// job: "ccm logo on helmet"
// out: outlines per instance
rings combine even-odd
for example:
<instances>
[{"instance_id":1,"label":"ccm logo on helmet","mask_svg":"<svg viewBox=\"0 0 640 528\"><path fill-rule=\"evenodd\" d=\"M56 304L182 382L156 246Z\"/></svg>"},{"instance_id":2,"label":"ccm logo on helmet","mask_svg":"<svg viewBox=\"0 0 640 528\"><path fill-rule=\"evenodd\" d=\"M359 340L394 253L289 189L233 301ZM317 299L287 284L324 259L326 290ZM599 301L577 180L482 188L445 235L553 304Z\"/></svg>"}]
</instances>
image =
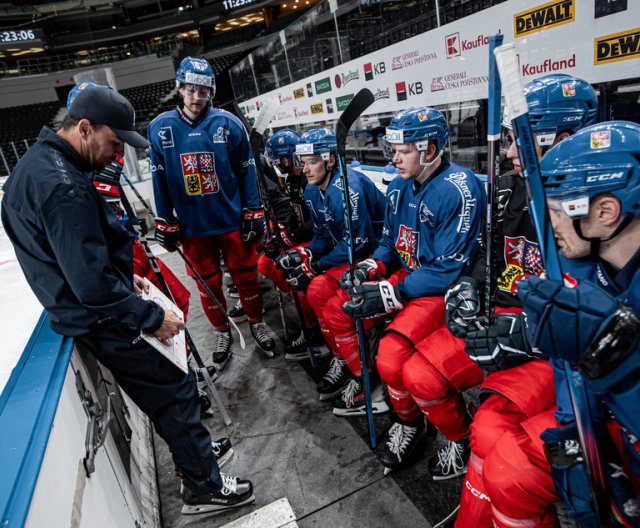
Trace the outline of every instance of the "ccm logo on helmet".
<instances>
[{"instance_id":1,"label":"ccm logo on helmet","mask_svg":"<svg viewBox=\"0 0 640 528\"><path fill-rule=\"evenodd\" d=\"M403 130L397 130L386 128L386 134L385 139L390 143L404 143Z\"/></svg>"},{"instance_id":2,"label":"ccm logo on helmet","mask_svg":"<svg viewBox=\"0 0 640 528\"><path fill-rule=\"evenodd\" d=\"M586 179L587 183L591 183L595 182L612 180L624 178L625 172L616 172L614 173L608 173L589 176Z\"/></svg>"},{"instance_id":3,"label":"ccm logo on helmet","mask_svg":"<svg viewBox=\"0 0 640 528\"><path fill-rule=\"evenodd\" d=\"M296 154L299 155L305 155L314 154L314 148L313 144L300 144L296 145Z\"/></svg>"}]
</instances>

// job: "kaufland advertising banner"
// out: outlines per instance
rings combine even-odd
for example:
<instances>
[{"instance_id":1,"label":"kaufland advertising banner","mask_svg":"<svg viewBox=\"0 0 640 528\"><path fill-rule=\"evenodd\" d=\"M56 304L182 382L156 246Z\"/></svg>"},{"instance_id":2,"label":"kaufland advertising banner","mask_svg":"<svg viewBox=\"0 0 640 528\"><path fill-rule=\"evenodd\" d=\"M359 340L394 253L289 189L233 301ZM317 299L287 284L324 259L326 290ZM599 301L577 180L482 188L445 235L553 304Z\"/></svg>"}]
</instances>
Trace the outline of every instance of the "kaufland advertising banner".
<instances>
[{"instance_id":1,"label":"kaufland advertising banner","mask_svg":"<svg viewBox=\"0 0 640 528\"><path fill-rule=\"evenodd\" d=\"M250 118L256 118L264 101L274 97L281 102L271 126L285 126L336 119L357 91L364 87L369 88L377 98L367 113L393 112L420 104L430 106L486 98L488 89L488 40L490 35L500 32L505 35L505 43L515 42L518 51L521 73L525 82L549 73L570 73L593 83L640 77L640 0L630 0L623 10L609 14L599 6L607 0L556 0L549 2L534 2L530 0L512 0L331 69L242 103L241 107Z\"/></svg>"}]
</instances>

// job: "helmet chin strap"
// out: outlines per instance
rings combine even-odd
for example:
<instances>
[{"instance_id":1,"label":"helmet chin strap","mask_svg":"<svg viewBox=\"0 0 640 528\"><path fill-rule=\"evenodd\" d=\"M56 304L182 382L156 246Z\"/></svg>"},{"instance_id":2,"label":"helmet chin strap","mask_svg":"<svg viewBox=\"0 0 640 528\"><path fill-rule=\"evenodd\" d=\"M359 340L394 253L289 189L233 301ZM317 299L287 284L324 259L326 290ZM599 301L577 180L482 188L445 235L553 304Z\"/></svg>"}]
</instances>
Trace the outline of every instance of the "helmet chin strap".
<instances>
[{"instance_id":1,"label":"helmet chin strap","mask_svg":"<svg viewBox=\"0 0 640 528\"><path fill-rule=\"evenodd\" d=\"M573 219L573 225L574 229L579 238L590 243L590 257L595 259L599 257L601 243L614 239L617 236L632 222L634 215L628 213L620 224L609 236L600 238L598 237L588 237L583 234L581 227L581 219Z\"/></svg>"},{"instance_id":2,"label":"helmet chin strap","mask_svg":"<svg viewBox=\"0 0 640 528\"><path fill-rule=\"evenodd\" d=\"M432 168L437 161L441 158L444 152L444 149L441 149L431 162L423 162L422 159L426 153L426 151L421 152L421 157L420 164L424 167L423 169L416 179L416 180L420 180L423 176L425 172Z\"/></svg>"}]
</instances>

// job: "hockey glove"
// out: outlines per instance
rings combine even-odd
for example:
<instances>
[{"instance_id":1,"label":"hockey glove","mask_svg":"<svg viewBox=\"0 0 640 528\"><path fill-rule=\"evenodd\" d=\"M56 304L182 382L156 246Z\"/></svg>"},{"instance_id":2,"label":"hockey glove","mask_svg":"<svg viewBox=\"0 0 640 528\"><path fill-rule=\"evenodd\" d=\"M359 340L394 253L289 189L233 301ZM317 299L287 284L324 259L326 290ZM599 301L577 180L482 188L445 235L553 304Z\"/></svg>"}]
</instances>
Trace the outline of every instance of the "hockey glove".
<instances>
[{"instance_id":1,"label":"hockey glove","mask_svg":"<svg viewBox=\"0 0 640 528\"><path fill-rule=\"evenodd\" d=\"M284 255L277 257L275 260L276 265L287 274L302 264L304 258L309 258L310 252L307 248L294 248L286 251Z\"/></svg>"},{"instance_id":2,"label":"hockey glove","mask_svg":"<svg viewBox=\"0 0 640 528\"><path fill-rule=\"evenodd\" d=\"M254 242L262 236L265 230L264 209L260 207L261 208L243 208L242 210L241 233L243 241L249 243Z\"/></svg>"},{"instance_id":3,"label":"hockey glove","mask_svg":"<svg viewBox=\"0 0 640 528\"><path fill-rule=\"evenodd\" d=\"M311 252L307 250L300 254L302 258L302 263L288 273L287 281L290 289L298 291L306 291L312 279L320 273L320 270L317 262L313 260Z\"/></svg>"},{"instance_id":4,"label":"hockey glove","mask_svg":"<svg viewBox=\"0 0 640 528\"><path fill-rule=\"evenodd\" d=\"M402 309L404 305L400 294L396 285L395 289L389 281L381 281L376 283L372 282L367 282L349 289L348 294L353 298L344 304L342 309L347 315L357 318L372 318L394 312Z\"/></svg>"},{"instance_id":5,"label":"hockey glove","mask_svg":"<svg viewBox=\"0 0 640 528\"><path fill-rule=\"evenodd\" d=\"M529 335L531 345L549 357L563 359L574 365L578 362L587 348L605 329L618 310L619 304L617 300L602 289L589 282L582 282L575 287L567 287L562 283L532 276L528 280L520 282L518 286L518 294L522 301L528 317Z\"/></svg>"},{"instance_id":6,"label":"hockey glove","mask_svg":"<svg viewBox=\"0 0 640 528\"><path fill-rule=\"evenodd\" d=\"M385 276L386 271L384 263L381 261L370 258L356 264L353 276L350 269L346 270L345 272L339 280L339 286L345 290L358 286L365 282L369 282Z\"/></svg>"},{"instance_id":7,"label":"hockey glove","mask_svg":"<svg viewBox=\"0 0 640 528\"><path fill-rule=\"evenodd\" d=\"M493 372L511 368L529 361L534 358L528 354L532 352L525 334L526 324L526 316L520 312L519 314L499 314L489 326L478 331L477 326L483 327L486 320L481 318L478 325L472 323L466 328L465 351L475 363L487 372Z\"/></svg>"},{"instance_id":8,"label":"hockey glove","mask_svg":"<svg viewBox=\"0 0 640 528\"><path fill-rule=\"evenodd\" d=\"M163 218L155 218L155 236L156 240L162 247L171 252L176 250L177 246L180 241L180 226L176 223L167 223Z\"/></svg>"},{"instance_id":9,"label":"hockey glove","mask_svg":"<svg viewBox=\"0 0 640 528\"><path fill-rule=\"evenodd\" d=\"M445 323L453 335L459 338L464 338L467 333L467 325L470 320L476 318L480 312L480 300L478 288L476 280L472 277L462 276L454 283L449 288L445 294Z\"/></svg>"},{"instance_id":10,"label":"hockey glove","mask_svg":"<svg viewBox=\"0 0 640 528\"><path fill-rule=\"evenodd\" d=\"M270 259L275 260L280 254L280 247L285 250L292 247L294 243L287 231L285 225L279 222L274 230L271 231L271 236L266 232L263 238L262 243L264 254ZM277 234L275 229L279 230Z\"/></svg>"}]
</instances>

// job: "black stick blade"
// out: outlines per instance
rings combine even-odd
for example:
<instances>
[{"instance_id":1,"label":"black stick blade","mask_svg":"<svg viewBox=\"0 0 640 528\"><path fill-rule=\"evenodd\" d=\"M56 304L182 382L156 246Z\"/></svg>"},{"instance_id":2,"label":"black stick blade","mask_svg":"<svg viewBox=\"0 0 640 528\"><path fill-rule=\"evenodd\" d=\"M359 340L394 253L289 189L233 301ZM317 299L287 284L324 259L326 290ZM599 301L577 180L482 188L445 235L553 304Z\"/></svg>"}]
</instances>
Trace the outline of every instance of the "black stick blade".
<instances>
[{"instance_id":1,"label":"black stick blade","mask_svg":"<svg viewBox=\"0 0 640 528\"><path fill-rule=\"evenodd\" d=\"M375 100L374 96L369 89L363 88L357 93L345 109L339 119L336 125L336 131L337 147L339 152L343 152L348 132L351 127L360 116Z\"/></svg>"}]
</instances>

